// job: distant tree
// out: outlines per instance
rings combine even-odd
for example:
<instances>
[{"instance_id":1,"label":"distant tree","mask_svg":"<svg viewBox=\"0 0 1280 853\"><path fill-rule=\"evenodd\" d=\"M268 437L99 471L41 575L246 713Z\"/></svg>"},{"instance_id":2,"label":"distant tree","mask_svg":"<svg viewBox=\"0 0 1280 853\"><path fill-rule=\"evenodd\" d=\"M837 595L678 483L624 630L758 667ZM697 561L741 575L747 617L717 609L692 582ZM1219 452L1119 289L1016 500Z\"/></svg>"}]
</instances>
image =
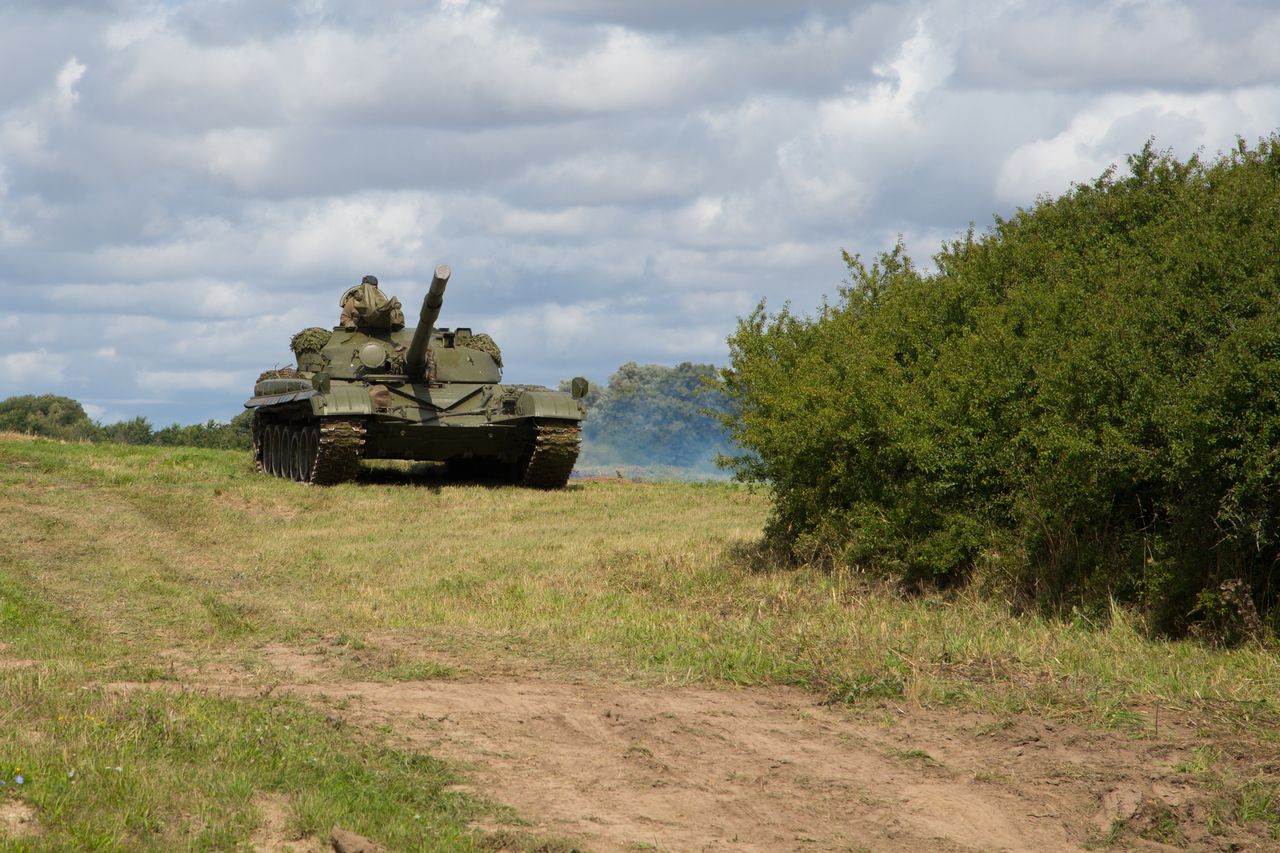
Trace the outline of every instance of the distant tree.
<instances>
[{"instance_id":1,"label":"distant tree","mask_svg":"<svg viewBox=\"0 0 1280 853\"><path fill-rule=\"evenodd\" d=\"M153 428L145 416L138 416L129 420L98 427L97 440L126 444L139 445L152 443L154 438Z\"/></svg>"},{"instance_id":2,"label":"distant tree","mask_svg":"<svg viewBox=\"0 0 1280 853\"><path fill-rule=\"evenodd\" d=\"M681 467L709 466L716 455L729 449L726 433L717 416L727 410L726 398L714 383L718 372L713 365L685 363L673 367L627 363L620 367L603 389L595 384L585 401L589 413L584 429L588 460L601 464L670 465Z\"/></svg>"},{"instance_id":3,"label":"distant tree","mask_svg":"<svg viewBox=\"0 0 1280 853\"><path fill-rule=\"evenodd\" d=\"M246 411L234 417L228 424L209 419L205 424L185 425L174 424L156 431L153 438L154 443L161 445L186 446L220 449L248 449L252 444L252 412Z\"/></svg>"},{"instance_id":4,"label":"distant tree","mask_svg":"<svg viewBox=\"0 0 1280 853\"><path fill-rule=\"evenodd\" d=\"M0 430L20 432L52 438L68 440L81 440L94 438L98 427L85 412L81 404L70 398L51 394L16 396L0 401Z\"/></svg>"},{"instance_id":5,"label":"distant tree","mask_svg":"<svg viewBox=\"0 0 1280 853\"><path fill-rule=\"evenodd\" d=\"M68 397L48 394L17 396L0 400L0 431L13 431L63 440L90 440L140 445L145 444L201 447L219 449L246 449L252 446L252 411L243 411L226 423L209 419L205 424L185 425L175 424L156 431L143 415L112 424L102 425L90 419L79 402Z\"/></svg>"}]
</instances>

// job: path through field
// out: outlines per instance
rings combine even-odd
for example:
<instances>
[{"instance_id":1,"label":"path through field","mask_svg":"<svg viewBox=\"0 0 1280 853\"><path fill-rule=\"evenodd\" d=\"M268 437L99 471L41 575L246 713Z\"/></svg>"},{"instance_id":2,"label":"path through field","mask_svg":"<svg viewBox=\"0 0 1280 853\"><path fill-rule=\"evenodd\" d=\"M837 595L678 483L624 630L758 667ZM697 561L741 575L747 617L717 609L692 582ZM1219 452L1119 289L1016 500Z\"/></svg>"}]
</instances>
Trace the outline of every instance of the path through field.
<instances>
[{"instance_id":1,"label":"path through field","mask_svg":"<svg viewBox=\"0 0 1280 853\"><path fill-rule=\"evenodd\" d=\"M532 852L543 838L591 850L905 850L1274 849L1280 820L1276 713L1280 667L1271 647L1217 649L1193 642L1148 641L1121 610L1107 624L1025 617L981 596L901 596L842 573L773 564L755 548L770 508L764 495L717 484L583 482L557 492L372 480L323 491L256 475L244 453L3 440L0 436L0 527L0 698L13 725L0 726L0 761L19 754L35 779L77 780L4 794L0 833L30 835L53 847L320 849L334 823L398 848L468 846L468 821L486 821L474 841ZM448 760L475 794L510 811L437 793L453 776L429 761L405 761L405 750ZM892 696L823 706L828 691L863 686ZM221 703L159 691L227 694L247 701ZM273 699L283 694L304 698L321 716ZM138 694L129 703L97 689L104 683ZM131 779L128 798L103 768ZM735 683L813 685L734 689ZM70 776L92 763L100 773Z\"/></svg>"},{"instance_id":2,"label":"path through field","mask_svg":"<svg viewBox=\"0 0 1280 853\"><path fill-rule=\"evenodd\" d=\"M888 703L857 712L820 705L813 695L787 688L720 689L629 686L592 681L545 680L534 675L400 683L332 681L318 658L277 646L267 656L282 680L272 688L316 701L346 725L387 726L411 743L465 767L476 794L512 806L533 832L597 851L956 850L1074 850L1105 837L1114 820L1137 819L1154 804L1192 809L1195 792L1172 780L1171 765L1185 757L1174 747L1027 718L999 719L971 713L935 712ZM231 695L263 689L219 677L198 687ZM1169 849L1138 838L1136 849Z\"/></svg>"}]
</instances>

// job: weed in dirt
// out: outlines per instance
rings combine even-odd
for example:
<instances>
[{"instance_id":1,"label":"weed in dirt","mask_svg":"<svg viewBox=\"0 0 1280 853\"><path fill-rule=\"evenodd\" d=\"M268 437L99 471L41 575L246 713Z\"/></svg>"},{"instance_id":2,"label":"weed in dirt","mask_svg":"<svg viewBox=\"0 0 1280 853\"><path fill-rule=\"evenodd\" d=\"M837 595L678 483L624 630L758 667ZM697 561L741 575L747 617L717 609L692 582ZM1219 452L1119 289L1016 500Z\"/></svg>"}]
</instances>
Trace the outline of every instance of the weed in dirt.
<instances>
[{"instance_id":1,"label":"weed in dirt","mask_svg":"<svg viewBox=\"0 0 1280 853\"><path fill-rule=\"evenodd\" d=\"M1240 787L1237 819L1243 823L1258 821L1265 823L1271 827L1273 832L1280 831L1280 784L1273 778L1253 778Z\"/></svg>"},{"instance_id":2,"label":"weed in dirt","mask_svg":"<svg viewBox=\"0 0 1280 853\"><path fill-rule=\"evenodd\" d=\"M1181 762L1175 764L1173 768L1175 772L1199 776L1205 776L1211 773L1220 756L1219 750L1210 747L1197 747L1192 752L1190 757Z\"/></svg>"},{"instance_id":3,"label":"weed in dirt","mask_svg":"<svg viewBox=\"0 0 1280 853\"><path fill-rule=\"evenodd\" d=\"M893 757L910 764L922 767L941 768L942 764L924 750L918 749L910 749L892 752Z\"/></svg>"},{"instance_id":4,"label":"weed in dirt","mask_svg":"<svg viewBox=\"0 0 1280 853\"><path fill-rule=\"evenodd\" d=\"M1180 826L1180 822L1172 807L1162 801L1148 799L1132 821L1141 824L1136 834L1145 839L1178 847L1186 847L1187 839Z\"/></svg>"},{"instance_id":5,"label":"weed in dirt","mask_svg":"<svg viewBox=\"0 0 1280 853\"><path fill-rule=\"evenodd\" d=\"M1013 727L1014 723L1012 719L1006 718L1000 718L973 726L970 730L975 736L985 736L1008 730Z\"/></svg>"},{"instance_id":6,"label":"weed in dirt","mask_svg":"<svg viewBox=\"0 0 1280 853\"><path fill-rule=\"evenodd\" d=\"M386 666L369 669L361 674L362 678L373 681L382 681L405 682L456 678L456 672L453 668L430 661L414 660L400 660Z\"/></svg>"},{"instance_id":7,"label":"weed in dirt","mask_svg":"<svg viewBox=\"0 0 1280 853\"><path fill-rule=\"evenodd\" d=\"M336 675L342 679L351 681L402 682L424 681L455 678L458 674L456 668L395 649L386 650L362 643L358 648L350 646L337 647L332 650L332 658L337 661Z\"/></svg>"}]
</instances>

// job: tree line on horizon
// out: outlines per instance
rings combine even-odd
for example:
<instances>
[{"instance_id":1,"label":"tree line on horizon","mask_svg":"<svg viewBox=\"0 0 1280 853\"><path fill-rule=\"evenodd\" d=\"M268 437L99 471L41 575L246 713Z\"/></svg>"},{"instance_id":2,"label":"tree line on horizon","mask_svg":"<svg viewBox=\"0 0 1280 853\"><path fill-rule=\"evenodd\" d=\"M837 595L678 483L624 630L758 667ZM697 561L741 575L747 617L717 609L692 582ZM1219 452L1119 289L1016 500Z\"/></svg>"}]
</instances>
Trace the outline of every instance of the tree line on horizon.
<instances>
[{"instance_id":1,"label":"tree line on horizon","mask_svg":"<svg viewBox=\"0 0 1280 853\"><path fill-rule=\"evenodd\" d=\"M189 446L222 449L249 449L252 445L252 412L245 410L224 423L211 418L203 424L182 425L175 423L157 430L144 415L109 424L102 424L92 419L77 400L61 395L45 394L15 396L0 401L0 431L10 431L67 441L109 442L139 445Z\"/></svg>"},{"instance_id":2,"label":"tree line on horizon","mask_svg":"<svg viewBox=\"0 0 1280 853\"><path fill-rule=\"evenodd\" d=\"M630 363L621 366L605 384L592 383L584 402L588 409L581 462L585 465L665 466L709 472L714 471L714 459L732 447L719 420L728 402L714 384L718 372L714 365L685 363L673 367ZM252 411L244 411L225 422L211 419L202 424L172 425L157 429L143 415L108 425L93 421L78 401L61 395L19 395L0 401L0 429L69 441L101 441L141 445L189 446L222 449L249 449L252 445Z\"/></svg>"}]
</instances>

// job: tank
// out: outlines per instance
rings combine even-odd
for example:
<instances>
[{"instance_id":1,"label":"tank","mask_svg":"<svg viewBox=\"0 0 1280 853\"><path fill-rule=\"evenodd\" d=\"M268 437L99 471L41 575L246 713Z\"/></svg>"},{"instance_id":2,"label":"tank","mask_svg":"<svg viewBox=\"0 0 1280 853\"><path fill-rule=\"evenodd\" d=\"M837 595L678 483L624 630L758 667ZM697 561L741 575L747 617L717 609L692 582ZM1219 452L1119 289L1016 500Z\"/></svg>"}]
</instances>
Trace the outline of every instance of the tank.
<instances>
[{"instance_id":1,"label":"tank","mask_svg":"<svg viewBox=\"0 0 1280 853\"><path fill-rule=\"evenodd\" d=\"M292 343L298 366L262 374L244 407L253 410L254 457L257 469L267 474L324 486L353 479L365 458L444 462L453 475L548 489L565 487L580 449L586 380L573 379L571 393L530 385L502 384L501 352L491 338L467 328L436 328L451 270L441 264L422 303L416 328L405 328L398 300L378 307L376 325L364 323L364 317L334 329L312 328L295 335Z\"/></svg>"}]
</instances>

